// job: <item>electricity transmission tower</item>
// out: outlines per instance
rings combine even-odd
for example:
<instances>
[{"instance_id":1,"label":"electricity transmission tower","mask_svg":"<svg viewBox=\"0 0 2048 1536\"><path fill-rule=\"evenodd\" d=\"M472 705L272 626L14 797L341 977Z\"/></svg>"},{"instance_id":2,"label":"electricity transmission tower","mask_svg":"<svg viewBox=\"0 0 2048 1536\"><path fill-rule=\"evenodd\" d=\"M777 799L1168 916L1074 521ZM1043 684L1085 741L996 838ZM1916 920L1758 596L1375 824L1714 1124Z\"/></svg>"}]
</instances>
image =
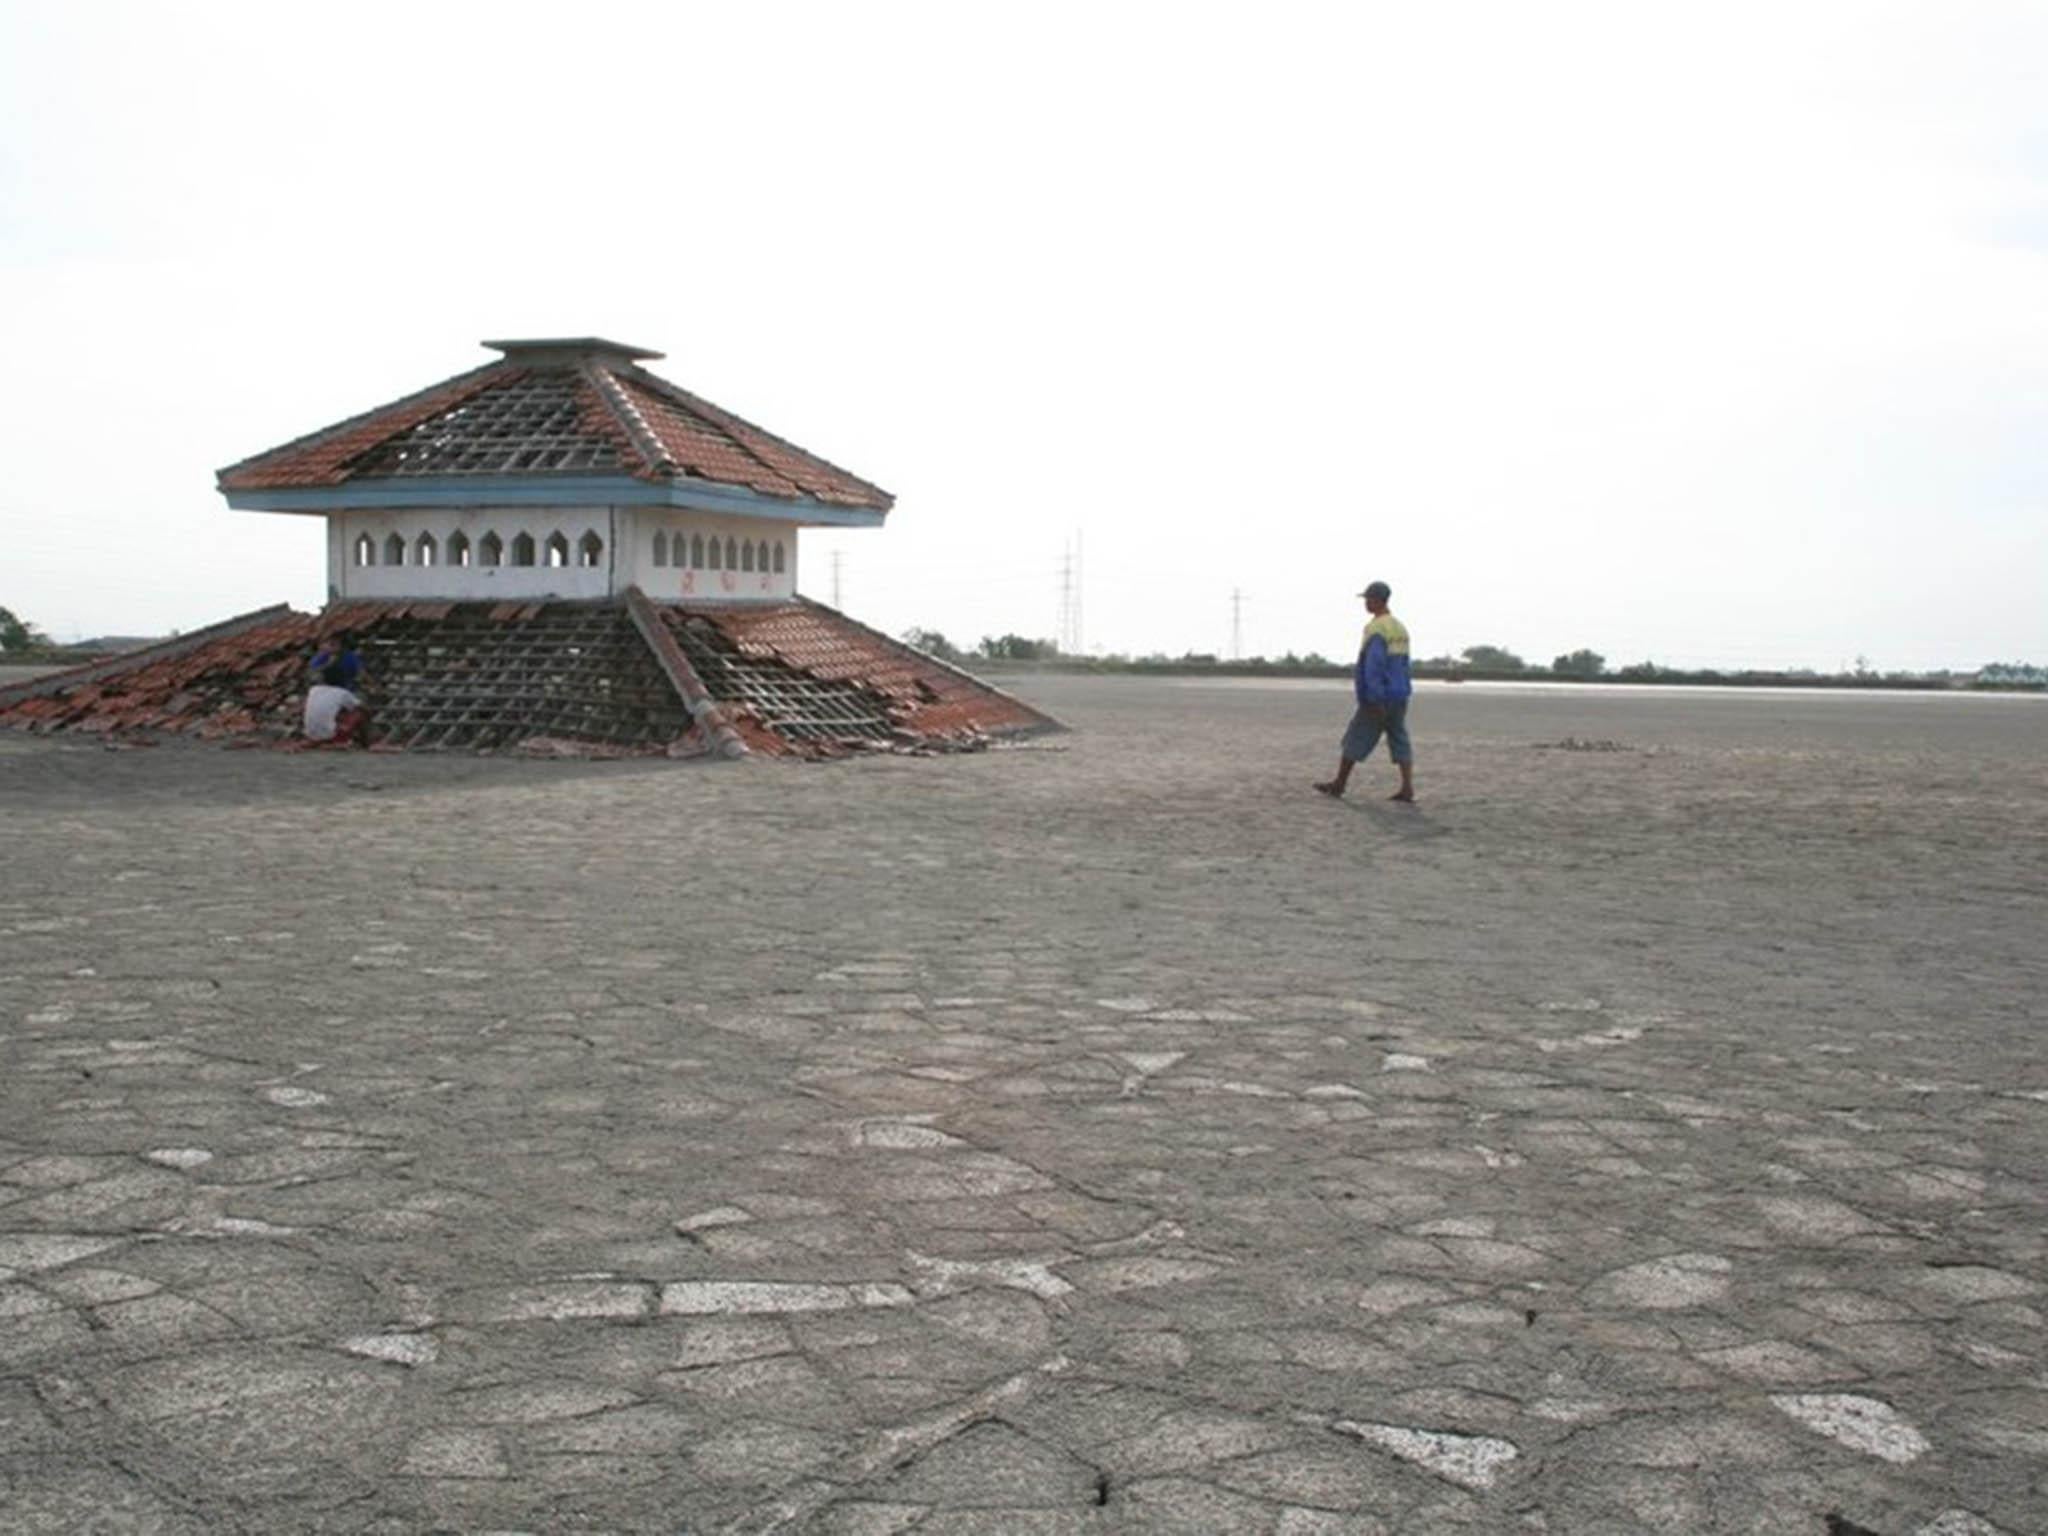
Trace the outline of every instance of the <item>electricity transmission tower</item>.
<instances>
[{"instance_id":1,"label":"electricity transmission tower","mask_svg":"<svg viewBox=\"0 0 2048 1536\"><path fill-rule=\"evenodd\" d=\"M1059 613L1057 633L1058 644L1063 654L1078 655L1083 651L1082 591L1082 535L1077 531L1063 549L1059 573Z\"/></svg>"},{"instance_id":2,"label":"electricity transmission tower","mask_svg":"<svg viewBox=\"0 0 2048 1536\"><path fill-rule=\"evenodd\" d=\"M1231 656L1233 660L1242 660L1242 605L1244 600L1241 589L1233 588L1231 596Z\"/></svg>"},{"instance_id":3,"label":"electricity transmission tower","mask_svg":"<svg viewBox=\"0 0 2048 1536\"><path fill-rule=\"evenodd\" d=\"M843 551L833 550L831 558L831 574L832 608L843 611L842 596L842 577Z\"/></svg>"}]
</instances>

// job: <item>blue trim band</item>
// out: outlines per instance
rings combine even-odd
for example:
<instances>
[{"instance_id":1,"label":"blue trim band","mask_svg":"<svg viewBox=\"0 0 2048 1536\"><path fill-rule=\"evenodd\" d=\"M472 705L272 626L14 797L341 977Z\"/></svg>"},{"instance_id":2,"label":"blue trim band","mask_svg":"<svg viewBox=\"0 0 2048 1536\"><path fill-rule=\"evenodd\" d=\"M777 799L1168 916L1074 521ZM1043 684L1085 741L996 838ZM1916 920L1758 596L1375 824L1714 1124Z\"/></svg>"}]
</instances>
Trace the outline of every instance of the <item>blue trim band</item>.
<instances>
[{"instance_id":1,"label":"blue trim band","mask_svg":"<svg viewBox=\"0 0 2048 1536\"><path fill-rule=\"evenodd\" d=\"M627 477L565 476L549 480L525 476L475 476L455 480L383 479L356 481L342 486L222 492L230 509L323 514L342 511L401 508L458 508L543 505L564 506L666 506L737 516L829 526L878 527L886 520L886 510L839 506L806 498L778 499L737 488L697 482L652 483Z\"/></svg>"}]
</instances>

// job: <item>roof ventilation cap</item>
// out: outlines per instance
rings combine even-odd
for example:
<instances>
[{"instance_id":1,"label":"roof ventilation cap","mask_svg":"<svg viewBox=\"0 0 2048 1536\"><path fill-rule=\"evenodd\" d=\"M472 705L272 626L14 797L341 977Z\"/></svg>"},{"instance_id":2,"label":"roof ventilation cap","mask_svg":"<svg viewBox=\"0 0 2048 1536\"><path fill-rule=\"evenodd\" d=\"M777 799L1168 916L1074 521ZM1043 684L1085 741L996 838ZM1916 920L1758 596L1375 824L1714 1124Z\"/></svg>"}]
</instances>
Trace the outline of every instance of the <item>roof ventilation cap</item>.
<instances>
[{"instance_id":1,"label":"roof ventilation cap","mask_svg":"<svg viewBox=\"0 0 2048 1536\"><path fill-rule=\"evenodd\" d=\"M587 358L607 358L637 361L660 359L665 355L657 351L595 337L486 340L480 344L505 354L508 361L529 366L565 366Z\"/></svg>"}]
</instances>

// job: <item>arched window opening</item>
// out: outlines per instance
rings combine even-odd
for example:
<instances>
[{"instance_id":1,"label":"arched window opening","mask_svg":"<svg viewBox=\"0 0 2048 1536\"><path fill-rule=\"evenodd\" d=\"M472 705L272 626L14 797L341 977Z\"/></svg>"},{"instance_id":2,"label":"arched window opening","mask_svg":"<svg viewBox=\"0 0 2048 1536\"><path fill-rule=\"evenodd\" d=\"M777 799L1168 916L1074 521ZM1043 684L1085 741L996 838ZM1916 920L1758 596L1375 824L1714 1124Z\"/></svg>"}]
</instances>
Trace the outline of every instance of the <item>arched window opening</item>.
<instances>
[{"instance_id":1,"label":"arched window opening","mask_svg":"<svg viewBox=\"0 0 2048 1536\"><path fill-rule=\"evenodd\" d=\"M552 568L566 567L569 562L569 542L558 529L550 535L545 544L545 564Z\"/></svg>"},{"instance_id":2,"label":"arched window opening","mask_svg":"<svg viewBox=\"0 0 2048 1536\"><path fill-rule=\"evenodd\" d=\"M750 540L743 543L741 549L741 567L742 571L751 573L755 568L755 548L753 542Z\"/></svg>"},{"instance_id":3,"label":"arched window opening","mask_svg":"<svg viewBox=\"0 0 2048 1536\"><path fill-rule=\"evenodd\" d=\"M696 534L691 537L690 544L690 567L694 569L703 569L705 565L704 541L701 534Z\"/></svg>"},{"instance_id":4,"label":"arched window opening","mask_svg":"<svg viewBox=\"0 0 2048 1536\"><path fill-rule=\"evenodd\" d=\"M668 547L668 537L665 531L658 531L653 535L652 548L652 564L657 567L665 567L669 564Z\"/></svg>"},{"instance_id":5,"label":"arched window opening","mask_svg":"<svg viewBox=\"0 0 2048 1536\"><path fill-rule=\"evenodd\" d=\"M375 544L371 536L366 533L358 535L353 547L353 563L360 567L372 566L376 563Z\"/></svg>"},{"instance_id":6,"label":"arched window opening","mask_svg":"<svg viewBox=\"0 0 2048 1536\"><path fill-rule=\"evenodd\" d=\"M497 567L503 565L504 547L502 541L494 530L486 534L478 545L478 564L484 567Z\"/></svg>"},{"instance_id":7,"label":"arched window opening","mask_svg":"<svg viewBox=\"0 0 2048 1536\"><path fill-rule=\"evenodd\" d=\"M715 536L709 543L708 569L716 571L722 569L721 548L720 542Z\"/></svg>"},{"instance_id":8,"label":"arched window opening","mask_svg":"<svg viewBox=\"0 0 2048 1536\"><path fill-rule=\"evenodd\" d=\"M578 565L585 567L595 567L600 564L603 553L603 539L593 530L589 530L579 539L577 547Z\"/></svg>"},{"instance_id":9,"label":"arched window opening","mask_svg":"<svg viewBox=\"0 0 2048 1536\"><path fill-rule=\"evenodd\" d=\"M780 575L785 573L785 549L782 541L778 541L773 545L772 554L773 573Z\"/></svg>"},{"instance_id":10,"label":"arched window opening","mask_svg":"<svg viewBox=\"0 0 2048 1536\"><path fill-rule=\"evenodd\" d=\"M725 566L726 570L738 570L736 541L729 535L724 542Z\"/></svg>"},{"instance_id":11,"label":"arched window opening","mask_svg":"<svg viewBox=\"0 0 2048 1536\"><path fill-rule=\"evenodd\" d=\"M423 532L416 541L414 563L421 566L433 566L438 563L439 551L437 540L431 533Z\"/></svg>"},{"instance_id":12,"label":"arched window opening","mask_svg":"<svg viewBox=\"0 0 2048 1536\"><path fill-rule=\"evenodd\" d=\"M756 568L763 573L768 572L770 559L768 542L764 540L757 545Z\"/></svg>"},{"instance_id":13,"label":"arched window opening","mask_svg":"<svg viewBox=\"0 0 2048 1536\"><path fill-rule=\"evenodd\" d=\"M384 546L384 564L398 566L406 564L406 543L403 536L395 532L387 537Z\"/></svg>"},{"instance_id":14,"label":"arched window opening","mask_svg":"<svg viewBox=\"0 0 2048 1536\"><path fill-rule=\"evenodd\" d=\"M535 541L529 533L522 532L516 535L512 543L512 565L523 567L530 567L536 564L536 548Z\"/></svg>"},{"instance_id":15,"label":"arched window opening","mask_svg":"<svg viewBox=\"0 0 2048 1536\"><path fill-rule=\"evenodd\" d=\"M464 533L458 531L452 534L448 542L447 553L448 564L457 567L468 567L471 563L471 548L469 540Z\"/></svg>"}]
</instances>

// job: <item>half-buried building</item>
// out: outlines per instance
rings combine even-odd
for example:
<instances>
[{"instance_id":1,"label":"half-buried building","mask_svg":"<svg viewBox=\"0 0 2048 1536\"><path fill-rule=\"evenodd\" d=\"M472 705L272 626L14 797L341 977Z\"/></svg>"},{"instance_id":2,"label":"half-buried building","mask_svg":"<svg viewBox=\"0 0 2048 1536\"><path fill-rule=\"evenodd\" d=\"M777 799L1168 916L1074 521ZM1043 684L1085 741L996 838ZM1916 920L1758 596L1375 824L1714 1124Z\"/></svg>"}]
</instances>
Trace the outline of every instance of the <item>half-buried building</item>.
<instances>
[{"instance_id":1,"label":"half-buried building","mask_svg":"<svg viewBox=\"0 0 2048 1536\"><path fill-rule=\"evenodd\" d=\"M291 738L312 652L344 631L354 636L371 692L377 743L402 748L620 749L827 754L878 748L958 747L1054 727L1052 720L1000 690L798 594L799 529L881 525L894 501L886 491L664 380L641 365L661 354L595 338L489 342L498 360L222 469L217 483L231 508L324 518L328 603L318 615L267 608L138 652L0 690L0 724L35 729Z\"/></svg>"}]
</instances>

